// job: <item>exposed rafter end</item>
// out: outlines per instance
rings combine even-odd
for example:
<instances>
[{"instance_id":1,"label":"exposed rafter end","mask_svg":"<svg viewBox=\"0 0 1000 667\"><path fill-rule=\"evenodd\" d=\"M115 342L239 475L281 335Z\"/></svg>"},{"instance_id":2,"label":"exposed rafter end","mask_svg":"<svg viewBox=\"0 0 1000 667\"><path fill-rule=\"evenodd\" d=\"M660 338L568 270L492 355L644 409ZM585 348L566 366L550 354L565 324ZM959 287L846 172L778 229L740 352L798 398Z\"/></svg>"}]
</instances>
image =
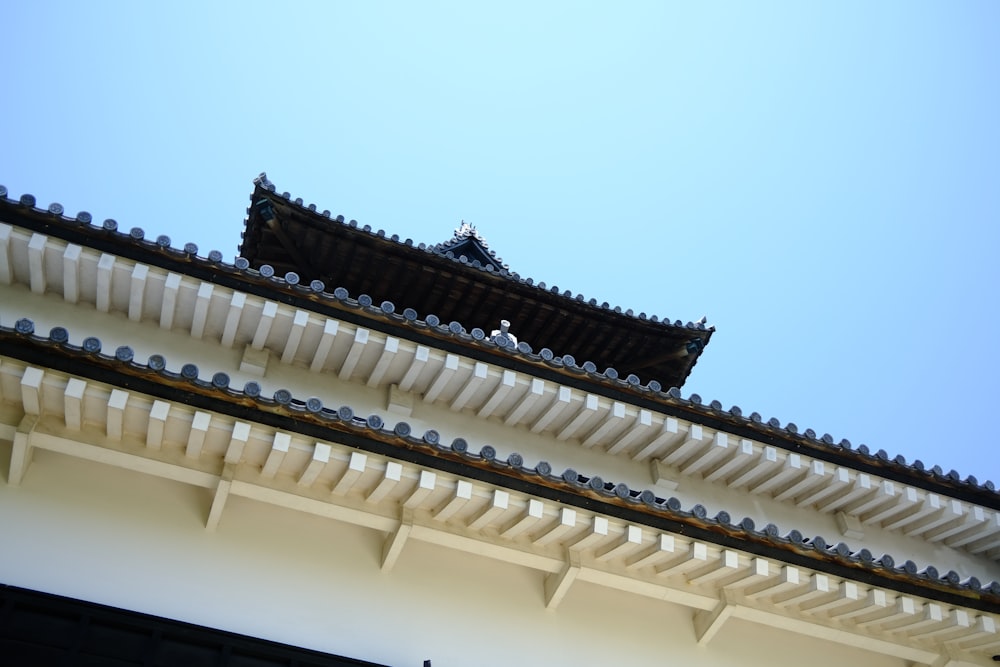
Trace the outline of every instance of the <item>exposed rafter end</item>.
<instances>
[{"instance_id":1,"label":"exposed rafter end","mask_svg":"<svg viewBox=\"0 0 1000 667\"><path fill-rule=\"evenodd\" d=\"M185 454L188 458L197 459L200 457L211 421L211 414L197 410L194 415L185 449Z\"/></svg>"},{"instance_id":2,"label":"exposed rafter end","mask_svg":"<svg viewBox=\"0 0 1000 667\"><path fill-rule=\"evenodd\" d=\"M367 456L360 452L355 451L351 453L347 468L341 476L339 480L334 484L331 490L331 495L342 495L348 493L365 471L367 466Z\"/></svg>"}]
</instances>

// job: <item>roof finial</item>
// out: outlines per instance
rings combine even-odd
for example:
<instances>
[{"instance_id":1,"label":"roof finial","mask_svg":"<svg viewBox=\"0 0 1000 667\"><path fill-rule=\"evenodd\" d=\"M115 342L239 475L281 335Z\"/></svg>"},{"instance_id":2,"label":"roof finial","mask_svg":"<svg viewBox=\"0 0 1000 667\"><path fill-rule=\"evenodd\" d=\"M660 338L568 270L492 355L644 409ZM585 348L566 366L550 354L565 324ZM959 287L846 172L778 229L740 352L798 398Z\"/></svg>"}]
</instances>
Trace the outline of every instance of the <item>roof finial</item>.
<instances>
[{"instance_id":1,"label":"roof finial","mask_svg":"<svg viewBox=\"0 0 1000 667\"><path fill-rule=\"evenodd\" d=\"M504 319L500 321L500 329L494 330L491 333L491 338L503 337L511 341L514 347L518 344L518 338L509 332L510 324L508 320Z\"/></svg>"},{"instance_id":2,"label":"roof finial","mask_svg":"<svg viewBox=\"0 0 1000 667\"><path fill-rule=\"evenodd\" d=\"M259 176L253 179L254 185L258 186L270 191L274 191L275 189L274 185L268 178L266 172L262 171Z\"/></svg>"},{"instance_id":3,"label":"roof finial","mask_svg":"<svg viewBox=\"0 0 1000 667\"><path fill-rule=\"evenodd\" d=\"M455 231L455 238L458 239L466 238L470 236L478 238L478 234L475 226L468 223L463 219L460 224L460 225Z\"/></svg>"}]
</instances>

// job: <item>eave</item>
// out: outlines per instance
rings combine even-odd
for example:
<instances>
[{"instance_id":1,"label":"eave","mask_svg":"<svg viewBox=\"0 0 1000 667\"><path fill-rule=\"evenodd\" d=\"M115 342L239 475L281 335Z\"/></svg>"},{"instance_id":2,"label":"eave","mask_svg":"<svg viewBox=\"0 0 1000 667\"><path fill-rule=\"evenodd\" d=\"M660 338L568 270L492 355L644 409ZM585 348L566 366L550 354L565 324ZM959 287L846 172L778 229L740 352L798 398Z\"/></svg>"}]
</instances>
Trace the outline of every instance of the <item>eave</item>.
<instances>
[{"instance_id":1,"label":"eave","mask_svg":"<svg viewBox=\"0 0 1000 667\"><path fill-rule=\"evenodd\" d=\"M584 580L688 606L695 610L695 633L709 642L720 617L744 617L928 664L947 646L982 661L999 645L1000 584L958 580L928 567L920 572L860 549L857 553L793 531L781 536L770 526L759 530L749 521L734 522L724 511L711 518L699 505L684 511L675 501L568 471L556 476L541 461L532 466L513 454L503 461L485 447L474 454L461 439L446 446L432 430L417 438L404 421L390 427L379 417L358 418L347 406L333 409L286 394L269 399L227 387L222 377L204 380L188 369L179 374L138 363L121 350L110 356L0 328L5 358L0 365L0 389L4 403L19 407L23 416L3 426L3 437L14 441L9 482L18 485L29 468L33 447L164 477L215 491L206 521L213 530L222 517L228 495L238 495L383 531L382 568L390 568L409 538L511 561L546 573L545 598L555 607L575 580Z\"/></svg>"},{"instance_id":2,"label":"eave","mask_svg":"<svg viewBox=\"0 0 1000 667\"><path fill-rule=\"evenodd\" d=\"M456 411L473 410L482 418L493 418L613 455L649 462L655 479L680 480L691 476L825 512L843 512L862 521L994 558L1000 554L1000 498L988 481L984 486L937 470L927 471L842 443L772 421L765 424L756 414L746 419L736 407L726 412L715 402L705 407L697 396L684 399L677 390L657 391L524 350L510 349L458 329L433 325L344 296L311 293L303 300L299 287L186 254L159 243L147 259L187 257L186 264L198 268L215 267L219 279L211 282L86 247L60 243L57 238L0 224L0 282L20 283L34 292L55 292L73 303L87 293L99 310L127 314L130 320L153 319L166 330L182 326L191 337L218 336L223 347L257 347L270 350L282 363L303 364L317 372L335 373L342 379L358 378L369 386L386 386L397 381L401 389ZM222 278L230 278L236 289L221 288ZM254 288L269 298L250 300ZM98 239L119 234L97 231Z\"/></svg>"}]
</instances>

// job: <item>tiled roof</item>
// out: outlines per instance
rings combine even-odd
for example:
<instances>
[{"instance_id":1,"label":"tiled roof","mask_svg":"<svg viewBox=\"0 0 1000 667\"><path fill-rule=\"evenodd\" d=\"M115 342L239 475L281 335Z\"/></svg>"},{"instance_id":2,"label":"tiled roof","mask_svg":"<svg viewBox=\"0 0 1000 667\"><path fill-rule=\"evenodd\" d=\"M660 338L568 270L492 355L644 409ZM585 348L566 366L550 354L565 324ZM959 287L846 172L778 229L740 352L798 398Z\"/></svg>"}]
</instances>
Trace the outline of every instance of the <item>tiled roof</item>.
<instances>
[{"instance_id":1,"label":"tiled roof","mask_svg":"<svg viewBox=\"0 0 1000 667\"><path fill-rule=\"evenodd\" d=\"M766 419L755 411L747 415L738 405L726 408L718 401L705 401L696 393L685 397L677 387L665 387L656 379L643 383L635 373L622 377L615 368L600 369L591 361L579 361L570 354L557 355L547 348L536 350L525 340L515 344L506 336L491 336L481 328L466 329L460 322L442 322L435 314L420 314L410 307L399 310L390 300L377 304L366 294L352 295L341 286L327 292L327 286L316 279L306 286L294 272L278 277L269 265L253 269L243 257L230 264L223 261L222 253L214 249L203 257L193 242L177 248L166 234L150 239L140 227L124 233L111 218L97 226L86 211L69 218L58 202L41 209L32 195L22 195L18 200L8 199L6 188L0 184L0 221L79 243L248 292L256 293L306 309L358 322L502 366L521 369L541 377L640 406L675 415L768 444L972 502L1000 510L1000 497L995 484L916 460L860 445L774 418ZM695 331L706 331L704 324L688 324Z\"/></svg>"},{"instance_id":2,"label":"tiled roof","mask_svg":"<svg viewBox=\"0 0 1000 667\"><path fill-rule=\"evenodd\" d=\"M263 178L257 178L240 251L253 268L273 267L278 274L291 271L309 279L316 278L373 296L376 301L387 300L490 331L502 320L510 320L512 333L522 340L562 353L569 351L621 372L659 380L668 386L682 386L715 331L703 321L685 323L627 310L522 276L510 270L469 226L463 226L449 242L428 245L401 238L324 211L320 213L287 193L277 194L273 184Z\"/></svg>"},{"instance_id":3,"label":"tiled roof","mask_svg":"<svg viewBox=\"0 0 1000 667\"><path fill-rule=\"evenodd\" d=\"M488 245L483 237L473 225L463 222L455 231L453 238L441 243L430 245L419 243L414 246L419 249L488 273L495 273L516 282L581 302L605 311L609 311L642 321L657 323L670 327L686 328L698 331L711 331L715 329L704 322L685 322L655 315L648 315L644 312L636 313L631 309L624 309L620 306L612 306L606 302L600 303L594 298L589 299L580 294L575 295L569 290L560 290L557 286L523 276L509 268ZM356 220L346 220L343 215L333 216L329 210L323 210L319 215L375 237L389 240L407 247L413 247L415 242L411 239L400 240L398 235L387 235L383 229L375 231L368 225L359 226ZM305 204L301 198L293 198L289 192L278 193L276 187L267 177L266 173L262 173L253 181L257 187L277 195L305 211L317 213L316 204ZM489 263L476 262L454 251L469 239L473 239L487 252L493 261Z\"/></svg>"},{"instance_id":4,"label":"tiled roof","mask_svg":"<svg viewBox=\"0 0 1000 667\"><path fill-rule=\"evenodd\" d=\"M87 337L78 345L70 343L67 329L55 326L47 335L36 335L33 321L22 317L13 328L0 326L0 344L6 356L200 407L338 442L398 459L457 474L641 524L891 589L994 613L1000 610L1000 582L985 583L974 577L964 579L954 571L942 573L937 568L908 561L899 563L889 554L878 556L864 548L855 549L842 542L830 543L821 536L809 537L797 530L783 531L771 523L759 529L752 519L735 520L727 510L712 514L700 503L685 509L676 498L664 499L651 490L631 490L627 485L571 469L558 472L545 462L526 463L521 455L513 453L502 460L490 444L472 452L463 437L445 444L435 429L416 434L405 420L390 427L380 415L360 416L349 406L326 407L320 398L294 396L288 389L279 389L270 396L262 396L260 384L252 380L240 388L231 386L229 376L221 371L204 378L196 365L187 363L178 367L157 353L144 362L136 359L130 346L119 346L111 355L103 352L100 339Z\"/></svg>"},{"instance_id":5,"label":"tiled roof","mask_svg":"<svg viewBox=\"0 0 1000 667\"><path fill-rule=\"evenodd\" d=\"M489 271L487 267L492 266L494 271L509 271L509 267L489 247L488 243L479 233L475 226L462 221L461 225L455 230L453 238L433 247L434 251L451 259L457 258L460 262L464 251L469 250L483 257L483 261L477 258L468 259L474 268L482 268Z\"/></svg>"}]
</instances>

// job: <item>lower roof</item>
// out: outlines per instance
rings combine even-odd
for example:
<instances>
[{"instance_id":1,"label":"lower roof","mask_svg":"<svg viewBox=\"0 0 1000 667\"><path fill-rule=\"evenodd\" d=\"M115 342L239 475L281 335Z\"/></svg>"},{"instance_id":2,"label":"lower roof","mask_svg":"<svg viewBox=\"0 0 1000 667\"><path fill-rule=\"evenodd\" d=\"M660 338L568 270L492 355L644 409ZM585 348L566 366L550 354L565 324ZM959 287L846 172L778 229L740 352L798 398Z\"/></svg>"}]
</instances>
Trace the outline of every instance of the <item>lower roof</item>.
<instances>
[{"instance_id":1,"label":"lower roof","mask_svg":"<svg viewBox=\"0 0 1000 667\"><path fill-rule=\"evenodd\" d=\"M632 490L625 484L569 470L558 473L546 462L529 463L515 453L500 461L494 448L486 444L478 453L468 451L468 443L461 437L447 445L433 429L418 436L405 421L389 427L380 416L358 417L350 406L327 408L319 398L298 397L281 388L271 397L262 396L258 383L250 381L242 390L230 386L227 374L218 372L209 380L200 378L197 366L185 364L179 373L166 368L165 358L154 354L146 364L133 358L131 348L121 347L112 355L103 354L97 338L87 338L81 348L68 342L64 328L54 328L55 337L35 337L32 322L21 319L14 329L0 326L0 347L8 358L141 392L147 395L292 432L321 441L332 442L450 474L632 523L709 542L717 545L897 591L992 613L1000 612L1000 582L985 583L974 576L964 580L955 572L940 573L933 565L922 568L909 560L899 564L889 553L879 557L866 549L853 550L843 543L833 544L818 536L811 538L794 529L783 536L773 524L759 528L748 518L737 520L724 510L711 517L700 504L685 510L676 498L662 499L650 490Z\"/></svg>"}]
</instances>

